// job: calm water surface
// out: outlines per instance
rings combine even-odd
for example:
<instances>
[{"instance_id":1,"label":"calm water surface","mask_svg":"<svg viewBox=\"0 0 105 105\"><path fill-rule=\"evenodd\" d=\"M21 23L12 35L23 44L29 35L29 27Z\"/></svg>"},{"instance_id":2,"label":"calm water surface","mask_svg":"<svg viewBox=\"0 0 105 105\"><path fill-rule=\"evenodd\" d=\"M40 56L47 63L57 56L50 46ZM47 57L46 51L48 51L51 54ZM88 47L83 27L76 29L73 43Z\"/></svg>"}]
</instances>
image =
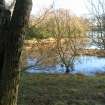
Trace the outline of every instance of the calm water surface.
<instances>
[{"instance_id":1,"label":"calm water surface","mask_svg":"<svg viewBox=\"0 0 105 105\"><path fill-rule=\"evenodd\" d=\"M105 71L105 58L101 57L91 56L81 56L75 59L74 70L72 73L79 73L87 75L94 75L96 73L104 73ZM58 64L54 66L44 67L45 68L37 67L34 66L37 61L36 59L28 58L27 63L28 66L32 65L33 67L30 68L26 70L27 72L32 73L50 73L50 74L54 73L58 74L61 73L65 73L65 67L63 66L60 65L62 64Z\"/></svg>"}]
</instances>

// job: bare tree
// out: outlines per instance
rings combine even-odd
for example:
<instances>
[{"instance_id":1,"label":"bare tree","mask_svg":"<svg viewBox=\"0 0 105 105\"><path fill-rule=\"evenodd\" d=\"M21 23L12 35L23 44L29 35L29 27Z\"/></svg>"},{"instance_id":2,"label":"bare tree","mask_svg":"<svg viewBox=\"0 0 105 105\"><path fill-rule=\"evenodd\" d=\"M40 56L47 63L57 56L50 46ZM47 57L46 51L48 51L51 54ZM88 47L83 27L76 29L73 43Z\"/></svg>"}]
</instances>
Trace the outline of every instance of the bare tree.
<instances>
[{"instance_id":1,"label":"bare tree","mask_svg":"<svg viewBox=\"0 0 105 105\"><path fill-rule=\"evenodd\" d=\"M77 17L70 14L69 11L65 10L64 11L62 10L58 10L58 11L54 13L54 20L55 25L54 27L56 28L52 31L56 32L54 33L54 37L56 40L56 54L57 52L59 62L61 62L66 68L66 73L68 73L74 70L73 65L74 67L75 57L79 55L79 51L85 46L84 39L83 41L85 35L85 39L86 37L84 32L85 28L83 28L83 24L81 23L82 21Z\"/></svg>"},{"instance_id":2,"label":"bare tree","mask_svg":"<svg viewBox=\"0 0 105 105\"><path fill-rule=\"evenodd\" d=\"M101 49L104 49L105 51L105 8L104 4L105 6L105 1L104 0L100 0L94 1L96 0L90 0L88 5L90 6L88 7L91 7L89 10L92 16L92 21L93 25L92 23L91 30L93 32L89 32L91 33L90 36L92 39L93 44L94 44Z\"/></svg>"},{"instance_id":3,"label":"bare tree","mask_svg":"<svg viewBox=\"0 0 105 105\"><path fill-rule=\"evenodd\" d=\"M73 65L74 67L74 61L76 56L78 56L80 50L83 50L83 47L86 45L87 41L85 34L85 30L86 30L85 24L81 18L74 16L76 15L69 14L71 13L67 10L63 10L62 9L58 10L51 11L47 18L45 22L42 23L44 24L40 26L44 26L44 30L49 32L50 34L50 38L39 40L37 48L39 48L35 52L35 48L33 49L35 54L37 51L39 52L37 58L42 58L41 61L41 65L44 64L44 65L57 64L57 63L65 66L66 70L66 73L68 73L74 70ZM50 40L51 36L53 38Z\"/></svg>"},{"instance_id":4,"label":"bare tree","mask_svg":"<svg viewBox=\"0 0 105 105\"><path fill-rule=\"evenodd\" d=\"M83 49L87 43L87 37L85 36L86 32L85 34L87 28L87 24L85 22L83 18L79 17L76 16L72 14L67 10L59 9L61 10L53 10L53 7L50 12L48 12L44 20L40 22L37 26L37 27L41 27L42 30L40 31L47 32L48 32L50 36L46 39L39 39L33 40L32 45L28 54L29 55L38 60L36 65L33 66L42 66L46 67L50 65L60 64L65 66L66 70L66 73L68 73L74 70L73 66L74 66L75 57L79 55L81 50L83 50ZM43 17L42 15L41 17Z\"/></svg>"}]
</instances>

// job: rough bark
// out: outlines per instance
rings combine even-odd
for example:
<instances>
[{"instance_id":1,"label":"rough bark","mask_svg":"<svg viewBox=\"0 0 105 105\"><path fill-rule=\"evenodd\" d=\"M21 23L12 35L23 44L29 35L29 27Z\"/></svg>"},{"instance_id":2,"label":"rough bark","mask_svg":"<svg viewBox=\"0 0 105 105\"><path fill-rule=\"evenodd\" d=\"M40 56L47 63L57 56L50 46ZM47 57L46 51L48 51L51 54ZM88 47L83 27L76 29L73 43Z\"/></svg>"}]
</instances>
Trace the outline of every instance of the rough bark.
<instances>
[{"instance_id":1,"label":"rough bark","mask_svg":"<svg viewBox=\"0 0 105 105\"><path fill-rule=\"evenodd\" d=\"M29 19L30 12L32 7L32 1L30 0L17 0L15 6L13 14L8 26L6 27L4 27L2 34L4 34L3 45L3 49L1 53L0 52L0 77L1 75L0 84L0 105L17 105L17 99L19 83L19 77L20 73L19 68L19 61L22 49L23 39L23 34L24 28L27 24ZM2 53L2 56L1 54Z\"/></svg>"}]
</instances>

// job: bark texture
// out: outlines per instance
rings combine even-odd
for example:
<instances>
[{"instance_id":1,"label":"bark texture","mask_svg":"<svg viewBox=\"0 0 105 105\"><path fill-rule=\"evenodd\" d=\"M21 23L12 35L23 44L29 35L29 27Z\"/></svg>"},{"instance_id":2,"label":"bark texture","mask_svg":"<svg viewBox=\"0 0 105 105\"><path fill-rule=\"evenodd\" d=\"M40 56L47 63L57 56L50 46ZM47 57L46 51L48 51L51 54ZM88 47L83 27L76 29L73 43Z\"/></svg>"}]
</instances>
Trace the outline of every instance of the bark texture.
<instances>
[{"instance_id":1,"label":"bark texture","mask_svg":"<svg viewBox=\"0 0 105 105\"><path fill-rule=\"evenodd\" d=\"M17 105L17 101L18 91L20 74L19 67L19 61L22 49L23 41L23 35L24 29L28 22L30 13L32 6L32 0L16 0L15 9L14 7L13 15L9 18L8 22L9 22L8 26L7 24L3 26L3 29L1 30L0 37L0 105ZM8 9L7 11L9 12ZM8 15L9 17L9 14Z\"/></svg>"}]
</instances>

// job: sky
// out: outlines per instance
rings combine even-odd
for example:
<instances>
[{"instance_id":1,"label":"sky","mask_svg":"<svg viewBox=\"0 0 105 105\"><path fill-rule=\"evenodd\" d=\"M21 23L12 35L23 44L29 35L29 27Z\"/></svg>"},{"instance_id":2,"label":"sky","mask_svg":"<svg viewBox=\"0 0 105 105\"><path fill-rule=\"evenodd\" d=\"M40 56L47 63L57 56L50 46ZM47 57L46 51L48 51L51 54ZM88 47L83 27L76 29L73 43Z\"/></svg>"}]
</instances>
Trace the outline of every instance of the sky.
<instances>
[{"instance_id":1,"label":"sky","mask_svg":"<svg viewBox=\"0 0 105 105\"><path fill-rule=\"evenodd\" d=\"M88 14L88 9L86 7L86 2L85 1L87 0L54 0L54 8L58 9L56 8L62 8L71 10L74 14L78 16L82 16ZM53 5L53 0L33 0L33 8L31 13L35 15L37 14L45 8L51 7L50 6L52 3Z\"/></svg>"},{"instance_id":2,"label":"sky","mask_svg":"<svg viewBox=\"0 0 105 105\"><path fill-rule=\"evenodd\" d=\"M87 8L86 7L86 1L90 1L88 0L37 0L33 0L33 8L31 14L34 15L38 15L40 12L41 11L46 8L49 8L51 5L52 3L53 5L53 1L54 1L54 7L55 9L62 8L71 10L75 15L79 16L83 16L89 14L89 12ZM8 3L9 3L14 0L4 0Z\"/></svg>"}]
</instances>

